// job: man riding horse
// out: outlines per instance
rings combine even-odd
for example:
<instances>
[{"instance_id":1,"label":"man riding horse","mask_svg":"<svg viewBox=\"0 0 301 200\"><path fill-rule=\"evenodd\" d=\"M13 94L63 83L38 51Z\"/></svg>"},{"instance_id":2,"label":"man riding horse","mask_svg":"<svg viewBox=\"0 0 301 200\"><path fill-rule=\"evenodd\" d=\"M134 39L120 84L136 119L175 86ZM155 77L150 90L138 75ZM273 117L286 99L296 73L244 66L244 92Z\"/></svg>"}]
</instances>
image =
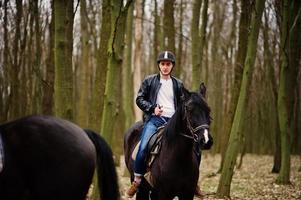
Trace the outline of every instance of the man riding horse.
<instances>
[{"instance_id":1,"label":"man riding horse","mask_svg":"<svg viewBox=\"0 0 301 200\"><path fill-rule=\"evenodd\" d=\"M157 58L157 64L159 69L159 73L147 76L143 81L138 92L136 103L140 109L144 112L144 127L141 136L141 140L134 165L134 180L126 193L128 197L133 197L137 191L141 182L142 178L146 172L146 165L145 160L148 142L152 135L156 132L157 128L167 123L172 116L179 105L183 97L183 93L182 91L184 87L182 81L172 76L171 73L176 63L175 55L169 51L162 51ZM197 186L195 193L196 196L202 196L201 192Z\"/></svg>"}]
</instances>

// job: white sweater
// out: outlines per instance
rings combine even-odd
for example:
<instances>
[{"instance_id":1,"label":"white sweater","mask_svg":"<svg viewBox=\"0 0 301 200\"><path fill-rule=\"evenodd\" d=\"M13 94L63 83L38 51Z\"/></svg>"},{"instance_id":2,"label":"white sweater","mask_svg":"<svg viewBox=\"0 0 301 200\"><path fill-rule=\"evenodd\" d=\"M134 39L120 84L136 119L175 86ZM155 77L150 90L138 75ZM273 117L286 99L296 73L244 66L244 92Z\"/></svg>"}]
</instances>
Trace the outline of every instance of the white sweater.
<instances>
[{"instance_id":1,"label":"white sweater","mask_svg":"<svg viewBox=\"0 0 301 200\"><path fill-rule=\"evenodd\" d=\"M174 113L175 113L174 96L173 85L172 80L171 78L167 80L161 78L160 80L161 86L158 93L156 103L161 106L162 106L163 112L162 111L162 116L171 118Z\"/></svg>"}]
</instances>

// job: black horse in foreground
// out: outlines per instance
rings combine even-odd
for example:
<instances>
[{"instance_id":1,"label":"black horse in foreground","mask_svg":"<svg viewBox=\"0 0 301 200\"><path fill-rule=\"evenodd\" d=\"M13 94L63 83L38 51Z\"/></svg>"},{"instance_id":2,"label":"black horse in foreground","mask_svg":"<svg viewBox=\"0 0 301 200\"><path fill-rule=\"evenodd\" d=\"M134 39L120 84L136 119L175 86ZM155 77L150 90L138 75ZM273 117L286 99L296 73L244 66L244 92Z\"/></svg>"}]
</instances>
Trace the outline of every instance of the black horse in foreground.
<instances>
[{"instance_id":1,"label":"black horse in foreground","mask_svg":"<svg viewBox=\"0 0 301 200\"><path fill-rule=\"evenodd\" d=\"M0 200L84 200L86 196L93 177L96 166L97 166L98 183L102 200L114 200L119 199L119 193L116 173L111 150L107 143L98 135L92 131L88 130L84 130L69 121L47 116L31 116L4 124L0 126L0 135L2 139L4 156L3 169L0 173Z\"/></svg>"},{"instance_id":2,"label":"black horse in foreground","mask_svg":"<svg viewBox=\"0 0 301 200\"><path fill-rule=\"evenodd\" d=\"M206 88L202 83L199 92L190 92L184 89L184 94L185 98L165 127L163 133L160 153L155 159L150 168L151 176L153 186L152 188L144 178L136 195L136 199L146 200L149 199L149 191L151 191L151 199L172 200L176 195L181 200L192 200L193 198L199 175L199 160L198 155L199 146L203 146L205 148L210 148L212 144L212 138L210 135L210 139L205 145L204 140L204 133L208 134L210 122L210 110L204 98ZM133 170L134 163L131 155L136 145L139 141L142 127L142 122L137 122L126 133L124 142L125 154L125 159L126 165L130 172L132 182L134 177Z\"/></svg>"}]
</instances>

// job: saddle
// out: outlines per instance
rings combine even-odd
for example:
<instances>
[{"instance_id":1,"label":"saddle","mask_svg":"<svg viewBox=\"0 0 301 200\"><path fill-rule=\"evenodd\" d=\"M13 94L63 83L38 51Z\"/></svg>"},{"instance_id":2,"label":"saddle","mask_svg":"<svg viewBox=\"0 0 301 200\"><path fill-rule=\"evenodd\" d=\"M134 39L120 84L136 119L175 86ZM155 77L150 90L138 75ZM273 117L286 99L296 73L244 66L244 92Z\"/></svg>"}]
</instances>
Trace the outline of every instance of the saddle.
<instances>
[{"instance_id":1,"label":"saddle","mask_svg":"<svg viewBox=\"0 0 301 200\"><path fill-rule=\"evenodd\" d=\"M149 140L146 148L147 152L146 158L145 160L147 167L144 177L151 186L153 187L152 175L150 171L150 168L154 161L157 156L160 152L162 139L163 133L163 131L165 127L165 125L158 127L157 131L153 134ZM138 152L139 146L141 142L140 140L135 147L133 152L132 153L132 159L135 160Z\"/></svg>"},{"instance_id":2,"label":"saddle","mask_svg":"<svg viewBox=\"0 0 301 200\"><path fill-rule=\"evenodd\" d=\"M164 125L159 127L158 128L155 133L151 136L148 142L146 149L146 157L145 161L147 165L147 168L150 168L154 160L159 153L160 152L162 136L163 131L165 126ZM137 155L138 151L141 141L139 141L136 145L133 152L132 153L132 159L135 160Z\"/></svg>"}]
</instances>

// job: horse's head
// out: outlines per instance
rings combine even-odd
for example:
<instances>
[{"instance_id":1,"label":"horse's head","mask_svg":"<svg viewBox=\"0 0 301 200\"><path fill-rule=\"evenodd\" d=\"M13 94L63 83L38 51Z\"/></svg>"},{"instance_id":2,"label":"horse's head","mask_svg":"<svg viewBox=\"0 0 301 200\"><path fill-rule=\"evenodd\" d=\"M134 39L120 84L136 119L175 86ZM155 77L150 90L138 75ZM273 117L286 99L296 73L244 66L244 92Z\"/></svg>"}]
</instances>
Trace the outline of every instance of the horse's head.
<instances>
[{"instance_id":1,"label":"horse's head","mask_svg":"<svg viewBox=\"0 0 301 200\"><path fill-rule=\"evenodd\" d=\"M204 149L208 149L212 146L213 142L212 138L209 132L209 128L211 120L210 113L210 109L205 99L206 92L206 88L203 82L202 84L201 82L200 87L198 92L190 92L184 88L183 92L184 96L182 106L182 115L186 123L187 129L186 133L182 135L189 138L190 138L199 143Z\"/></svg>"}]
</instances>

